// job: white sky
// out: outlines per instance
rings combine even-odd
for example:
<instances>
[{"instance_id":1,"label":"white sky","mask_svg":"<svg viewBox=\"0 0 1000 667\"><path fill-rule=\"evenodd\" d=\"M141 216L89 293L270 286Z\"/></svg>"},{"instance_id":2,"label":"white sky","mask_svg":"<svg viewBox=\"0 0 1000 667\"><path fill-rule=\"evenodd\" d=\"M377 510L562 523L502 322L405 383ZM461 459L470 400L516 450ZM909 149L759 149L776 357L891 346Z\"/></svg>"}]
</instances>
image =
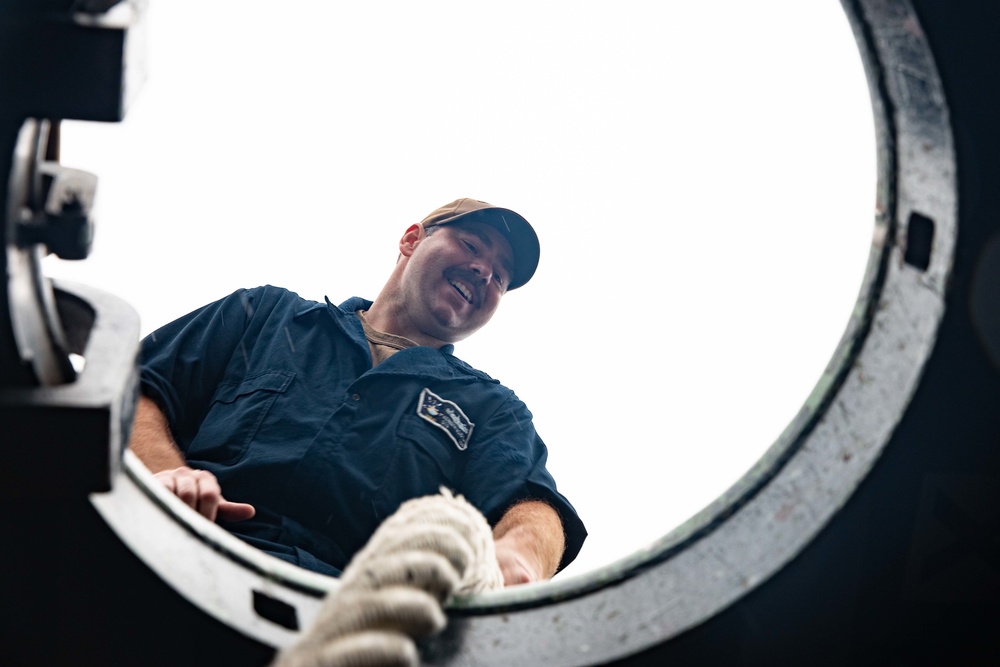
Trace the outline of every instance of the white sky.
<instances>
[{"instance_id":1,"label":"white sky","mask_svg":"<svg viewBox=\"0 0 1000 667\"><path fill-rule=\"evenodd\" d=\"M507 384L528 404L550 452L550 469L591 530L582 554L560 577L582 573L613 561L665 534L717 497L752 465L797 412L827 363L854 305L872 238L876 155L871 110L857 48L839 3L794 0L689 2L375 2L151 0L149 12L148 78L123 124L64 123L62 162L99 174L97 235L92 256L80 264L47 259L46 273L105 289L129 301L140 312L143 333L240 287L271 283L314 299L374 298L395 261L397 241L406 228L446 202L466 195L515 209L532 222L541 238L542 260L532 283L508 295L490 326L456 347L458 355Z\"/></svg>"}]
</instances>

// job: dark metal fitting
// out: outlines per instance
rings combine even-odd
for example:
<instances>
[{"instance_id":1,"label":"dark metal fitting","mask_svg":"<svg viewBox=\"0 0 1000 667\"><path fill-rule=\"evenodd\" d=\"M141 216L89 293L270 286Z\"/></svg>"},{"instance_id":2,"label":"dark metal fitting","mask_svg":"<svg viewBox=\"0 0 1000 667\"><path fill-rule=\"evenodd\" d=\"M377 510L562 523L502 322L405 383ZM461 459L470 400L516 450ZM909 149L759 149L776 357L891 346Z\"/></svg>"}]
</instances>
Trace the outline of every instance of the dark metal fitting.
<instances>
[{"instance_id":1,"label":"dark metal fitting","mask_svg":"<svg viewBox=\"0 0 1000 667\"><path fill-rule=\"evenodd\" d=\"M35 214L17 224L17 244L22 247L43 243L50 252L65 260L75 260L84 259L88 256L92 246L94 227L91 213L96 192L97 177L89 172L68 168L52 162L47 162L39 165L39 171L50 181L44 211Z\"/></svg>"}]
</instances>

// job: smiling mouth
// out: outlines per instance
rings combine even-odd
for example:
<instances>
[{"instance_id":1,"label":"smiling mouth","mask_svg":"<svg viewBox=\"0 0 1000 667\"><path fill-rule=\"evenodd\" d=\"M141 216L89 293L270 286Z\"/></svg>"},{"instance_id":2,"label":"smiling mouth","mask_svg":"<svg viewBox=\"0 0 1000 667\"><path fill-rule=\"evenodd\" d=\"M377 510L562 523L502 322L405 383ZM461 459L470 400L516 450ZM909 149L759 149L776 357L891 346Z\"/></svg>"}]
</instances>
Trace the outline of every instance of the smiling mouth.
<instances>
[{"instance_id":1,"label":"smiling mouth","mask_svg":"<svg viewBox=\"0 0 1000 667\"><path fill-rule=\"evenodd\" d=\"M473 304L473 294L470 288L463 283L452 279L448 279L449 284L459 292L468 303Z\"/></svg>"}]
</instances>

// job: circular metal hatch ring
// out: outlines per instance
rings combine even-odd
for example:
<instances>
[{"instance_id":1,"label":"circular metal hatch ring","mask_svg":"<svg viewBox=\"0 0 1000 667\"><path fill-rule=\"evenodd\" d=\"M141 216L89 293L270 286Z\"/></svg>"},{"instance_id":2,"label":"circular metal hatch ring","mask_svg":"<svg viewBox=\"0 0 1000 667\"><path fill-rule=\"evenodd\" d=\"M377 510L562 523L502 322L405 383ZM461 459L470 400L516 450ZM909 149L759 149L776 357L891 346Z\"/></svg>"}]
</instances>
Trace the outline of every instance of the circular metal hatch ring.
<instances>
[{"instance_id":1,"label":"circular metal hatch ring","mask_svg":"<svg viewBox=\"0 0 1000 667\"><path fill-rule=\"evenodd\" d=\"M43 255L42 249L37 243L22 247L17 240L17 225L33 212L43 209L44 202L40 201L43 192L41 166L58 141L50 139L57 132L51 121L28 118L24 122L18 134L7 192L7 209L4 213L6 247L3 251L6 257L6 301L10 304L9 315L18 357L33 381L32 385L51 386L70 382L75 376L68 355L68 349L56 309L50 281L44 279L40 266Z\"/></svg>"},{"instance_id":2,"label":"circular metal hatch ring","mask_svg":"<svg viewBox=\"0 0 1000 667\"><path fill-rule=\"evenodd\" d=\"M755 467L711 506L644 550L586 575L454 602L447 631L424 646L425 660L437 665L595 665L617 660L663 643L721 612L777 573L818 535L870 471L910 402L932 350L944 311L944 291L951 269L957 233L957 199L954 150L945 96L928 43L909 0L843 0L865 62L877 130L879 178L875 231L866 277L851 321L825 373L795 419ZM195 519L151 482L135 459L126 458L127 475L112 493L93 497L95 506L124 541L157 573L205 611L257 640L278 648L295 639L295 631L274 631L275 621L250 608L248 588L292 607L300 628L313 618L321 597L336 581L298 570L247 547L217 527ZM134 510L142 505L159 508L137 520ZM137 502L137 491L155 500Z\"/></svg>"}]
</instances>

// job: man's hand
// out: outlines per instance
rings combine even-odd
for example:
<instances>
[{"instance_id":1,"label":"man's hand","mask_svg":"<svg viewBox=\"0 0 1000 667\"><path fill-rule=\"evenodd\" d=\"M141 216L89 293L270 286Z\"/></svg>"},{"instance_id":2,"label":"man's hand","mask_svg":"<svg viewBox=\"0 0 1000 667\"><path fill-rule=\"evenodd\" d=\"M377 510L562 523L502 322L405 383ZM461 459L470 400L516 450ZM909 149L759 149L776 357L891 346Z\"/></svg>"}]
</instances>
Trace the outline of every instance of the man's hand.
<instances>
[{"instance_id":1,"label":"man's hand","mask_svg":"<svg viewBox=\"0 0 1000 667\"><path fill-rule=\"evenodd\" d=\"M543 580L543 578L521 553L514 547L503 540L495 541L495 548L497 560L504 579L504 586L519 585Z\"/></svg>"},{"instance_id":2,"label":"man's hand","mask_svg":"<svg viewBox=\"0 0 1000 667\"><path fill-rule=\"evenodd\" d=\"M184 466L156 473L154 476L186 504L197 511L206 518L214 522L217 518L228 521L239 521L251 518L255 515L255 508L250 504L227 501L222 495L220 486L214 475L207 471Z\"/></svg>"},{"instance_id":3,"label":"man's hand","mask_svg":"<svg viewBox=\"0 0 1000 667\"><path fill-rule=\"evenodd\" d=\"M193 469L185 465L184 457L171 436L164 414L153 400L141 395L137 405L129 447L154 475L162 483L186 504L211 521L218 519L229 521L239 521L251 518L255 515L255 509L252 505L227 501L221 494L219 483L213 474L207 471Z\"/></svg>"},{"instance_id":4,"label":"man's hand","mask_svg":"<svg viewBox=\"0 0 1000 667\"><path fill-rule=\"evenodd\" d=\"M564 549L565 541L562 524L557 512L549 505L541 501L527 500L510 507L493 530L496 557L507 586L543 581L552 577L558 566Z\"/></svg>"}]
</instances>

